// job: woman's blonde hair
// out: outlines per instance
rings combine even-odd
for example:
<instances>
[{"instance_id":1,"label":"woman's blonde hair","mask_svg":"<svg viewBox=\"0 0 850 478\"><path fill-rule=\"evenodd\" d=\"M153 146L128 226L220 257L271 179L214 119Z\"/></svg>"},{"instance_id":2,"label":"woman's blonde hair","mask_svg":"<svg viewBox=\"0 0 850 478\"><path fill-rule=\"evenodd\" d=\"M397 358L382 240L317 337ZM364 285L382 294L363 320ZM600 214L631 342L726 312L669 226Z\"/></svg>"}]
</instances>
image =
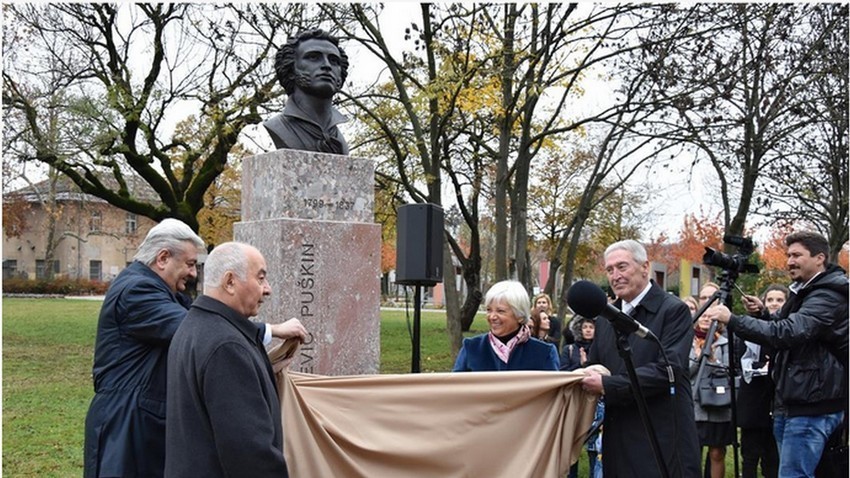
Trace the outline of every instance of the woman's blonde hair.
<instances>
[{"instance_id":1,"label":"woman's blonde hair","mask_svg":"<svg viewBox=\"0 0 850 478\"><path fill-rule=\"evenodd\" d=\"M554 304L549 295L541 292L534 296L531 302L531 307L536 308L537 301L541 298L546 298L548 305L549 303L546 313L550 315L555 314L555 309Z\"/></svg>"}]
</instances>

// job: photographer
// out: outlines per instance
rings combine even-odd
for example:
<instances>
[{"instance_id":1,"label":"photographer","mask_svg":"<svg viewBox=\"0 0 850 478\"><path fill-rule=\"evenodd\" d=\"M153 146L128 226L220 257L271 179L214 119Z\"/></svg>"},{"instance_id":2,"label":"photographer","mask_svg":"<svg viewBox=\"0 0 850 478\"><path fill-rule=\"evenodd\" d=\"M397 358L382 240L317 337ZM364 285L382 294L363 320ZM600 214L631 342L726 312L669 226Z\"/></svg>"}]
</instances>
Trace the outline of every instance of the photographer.
<instances>
[{"instance_id":1,"label":"photographer","mask_svg":"<svg viewBox=\"0 0 850 478\"><path fill-rule=\"evenodd\" d=\"M848 283L845 271L836 265L827 263L828 243L824 237L814 232L796 232L786 237L788 270L792 279L791 296L774 321L767 321L753 317L732 315L727 307L719 305L706 311L706 316L722 323L742 338L773 348L776 352L770 367L775 384L774 433L779 450L779 476L813 476L828 438L840 425L845 413L847 398L848 310ZM749 314L759 315L765 305L755 296L743 296L743 302Z\"/></svg>"}]
</instances>

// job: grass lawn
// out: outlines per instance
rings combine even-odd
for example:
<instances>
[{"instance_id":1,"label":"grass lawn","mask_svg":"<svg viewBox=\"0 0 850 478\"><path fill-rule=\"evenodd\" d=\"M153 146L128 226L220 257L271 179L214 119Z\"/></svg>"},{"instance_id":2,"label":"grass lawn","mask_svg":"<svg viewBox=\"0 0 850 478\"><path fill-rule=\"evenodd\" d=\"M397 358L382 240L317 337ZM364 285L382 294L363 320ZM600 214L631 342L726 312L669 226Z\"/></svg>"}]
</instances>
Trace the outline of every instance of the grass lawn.
<instances>
[{"instance_id":1,"label":"grass lawn","mask_svg":"<svg viewBox=\"0 0 850 478\"><path fill-rule=\"evenodd\" d=\"M57 299L10 299L2 299L2 357L3 361L2 380L3 395L2 426L3 437L2 458L3 475L17 477L66 477L82 475L82 459L84 420L92 395L91 368L97 317L101 305L99 301ZM409 373L411 368L411 338L405 311L387 310L381 312L381 373ZM445 315L440 312L423 310L421 329L421 372L450 372L452 362L446 332ZM488 330L482 315L473 323L471 336ZM726 477L732 477L732 447L727 452ZM587 459L584 453L580 461L579 476L587 476ZM409 321L412 329L412 309Z\"/></svg>"},{"instance_id":2,"label":"grass lawn","mask_svg":"<svg viewBox=\"0 0 850 478\"><path fill-rule=\"evenodd\" d=\"M99 301L57 299L25 299L10 298L2 300L3 411L2 415L3 435L3 476L26 477L65 477L82 475L83 425L89 403L93 395L91 372L97 316L101 305ZM409 373L411 368L411 342L405 311L382 311L381 340L381 373ZM423 372L449 372L452 365L443 313L424 310L422 314L421 335L421 368ZM484 332L486 326L482 317L473 324L473 333Z\"/></svg>"}]
</instances>

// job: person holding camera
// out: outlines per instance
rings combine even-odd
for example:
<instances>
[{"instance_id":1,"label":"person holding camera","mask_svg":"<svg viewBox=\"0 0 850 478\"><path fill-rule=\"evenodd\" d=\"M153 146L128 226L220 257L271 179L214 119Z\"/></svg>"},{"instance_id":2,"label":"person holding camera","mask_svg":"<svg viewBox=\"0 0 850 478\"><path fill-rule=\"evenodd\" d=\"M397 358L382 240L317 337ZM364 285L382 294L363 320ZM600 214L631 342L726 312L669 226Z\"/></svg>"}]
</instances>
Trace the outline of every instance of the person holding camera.
<instances>
[{"instance_id":1,"label":"person holding camera","mask_svg":"<svg viewBox=\"0 0 850 478\"><path fill-rule=\"evenodd\" d=\"M848 318L848 280L845 271L838 266L827 262L829 247L826 238L816 232L800 231L786 237L788 271L793 281L790 298L772 322L755 317L734 315L722 304L708 309L705 315L728 326L729 330L745 339L775 349L770 368L775 385L774 410L774 433L779 451L779 476L813 476L830 436L840 427L847 408ZM766 306L755 296L744 295L742 299L748 314L759 315Z\"/></svg>"}]
</instances>

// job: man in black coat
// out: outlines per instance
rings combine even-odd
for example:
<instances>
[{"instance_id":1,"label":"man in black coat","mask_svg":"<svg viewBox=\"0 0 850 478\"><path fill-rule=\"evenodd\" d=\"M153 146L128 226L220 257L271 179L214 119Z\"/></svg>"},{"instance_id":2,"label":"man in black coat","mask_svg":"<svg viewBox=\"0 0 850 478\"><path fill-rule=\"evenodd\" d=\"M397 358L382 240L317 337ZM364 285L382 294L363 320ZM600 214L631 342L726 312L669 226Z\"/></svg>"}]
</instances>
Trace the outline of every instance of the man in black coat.
<instances>
[{"instance_id":1,"label":"man in black coat","mask_svg":"<svg viewBox=\"0 0 850 478\"><path fill-rule=\"evenodd\" d=\"M273 371L256 326L248 319L258 314L260 306L271 290L266 278L266 263L258 250L246 244L231 242L216 247L210 254L205 264L204 295L197 299L175 334L169 350L168 374L165 475L169 477L206 477L244 476L255 478L288 476L283 450L283 437L280 406ZM280 324L286 331L276 335L283 338L301 340L306 337L306 330L296 318Z\"/></svg>"},{"instance_id":2,"label":"man in black coat","mask_svg":"<svg viewBox=\"0 0 850 478\"><path fill-rule=\"evenodd\" d=\"M671 477L700 477L700 459L688 371L689 351L694 337L689 308L677 298L666 293L649 278L649 264L645 248L634 240L625 240L613 244L605 250L605 267L609 282L617 297L616 306L652 331L659 339L669 360L675 378L675 394L671 395L666 365L657 344L631 335L628 339L639 385L647 402L648 414L656 433L662 456ZM581 384L586 391L602 395L606 404L603 426L603 474L606 478L629 477L645 478L662 476L640 415L625 364L618 352L616 331L607 320L597 320L595 340L587 364L602 364L612 373L605 377L590 368Z\"/></svg>"},{"instance_id":3,"label":"man in black coat","mask_svg":"<svg viewBox=\"0 0 850 478\"><path fill-rule=\"evenodd\" d=\"M204 243L186 224L174 219L165 219L150 230L138 250L133 262L114 279L106 294L98 321L93 370L95 394L85 418L84 477L162 477L164 467L165 435L166 364L168 344L186 314L190 299L182 294L188 281L195 278L199 250L203 250Z\"/></svg>"},{"instance_id":4,"label":"man in black coat","mask_svg":"<svg viewBox=\"0 0 850 478\"><path fill-rule=\"evenodd\" d=\"M828 439L838 428L847 412L848 360L848 281L845 271L836 265L827 263L829 249L827 239L814 232L803 231L790 234L786 239L789 274L794 282L790 287L791 295L773 322L754 317L733 315L726 306L718 305L706 311L707 316L728 325L729 330L745 339L774 349L774 356L769 368L775 386L774 403L774 433L779 451L779 476L813 476ZM744 304L750 314L758 314L765 307L756 296L743 296Z\"/></svg>"}]
</instances>

